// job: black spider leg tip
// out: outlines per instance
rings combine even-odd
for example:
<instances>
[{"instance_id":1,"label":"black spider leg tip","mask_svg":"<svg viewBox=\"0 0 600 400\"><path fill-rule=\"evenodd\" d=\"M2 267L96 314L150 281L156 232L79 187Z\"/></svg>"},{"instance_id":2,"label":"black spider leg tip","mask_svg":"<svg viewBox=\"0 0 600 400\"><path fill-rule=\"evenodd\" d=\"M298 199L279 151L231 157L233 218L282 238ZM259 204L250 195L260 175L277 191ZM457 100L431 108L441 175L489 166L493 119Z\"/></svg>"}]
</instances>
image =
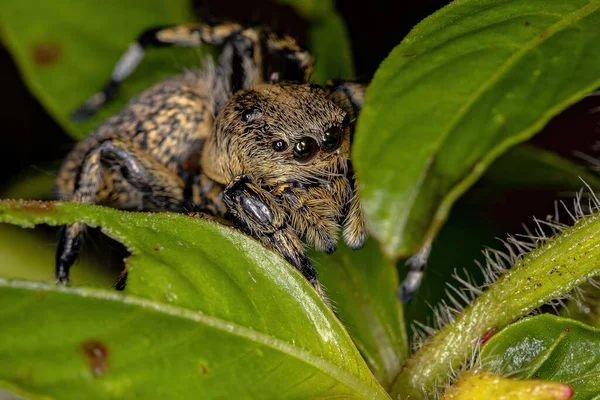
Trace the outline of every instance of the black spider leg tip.
<instances>
[{"instance_id":1,"label":"black spider leg tip","mask_svg":"<svg viewBox=\"0 0 600 400\"><path fill-rule=\"evenodd\" d=\"M56 255L56 268L55 275L57 283L65 285L69 283L69 272L71 267L78 258L80 246L80 239L79 235L75 236L75 237L68 235L68 231L66 227L61 233Z\"/></svg>"},{"instance_id":2,"label":"black spider leg tip","mask_svg":"<svg viewBox=\"0 0 600 400\"><path fill-rule=\"evenodd\" d=\"M431 249L431 244L427 244L421 248L418 253L409 258L406 263L409 267L409 271L406 278L401 284L398 294L400 301L404 304L408 304L416 295L421 284Z\"/></svg>"},{"instance_id":3,"label":"black spider leg tip","mask_svg":"<svg viewBox=\"0 0 600 400\"><path fill-rule=\"evenodd\" d=\"M97 113L103 105L113 98L117 91L119 82L111 80L102 91L95 94L71 114L71 119L75 122L83 122L87 120Z\"/></svg>"}]
</instances>

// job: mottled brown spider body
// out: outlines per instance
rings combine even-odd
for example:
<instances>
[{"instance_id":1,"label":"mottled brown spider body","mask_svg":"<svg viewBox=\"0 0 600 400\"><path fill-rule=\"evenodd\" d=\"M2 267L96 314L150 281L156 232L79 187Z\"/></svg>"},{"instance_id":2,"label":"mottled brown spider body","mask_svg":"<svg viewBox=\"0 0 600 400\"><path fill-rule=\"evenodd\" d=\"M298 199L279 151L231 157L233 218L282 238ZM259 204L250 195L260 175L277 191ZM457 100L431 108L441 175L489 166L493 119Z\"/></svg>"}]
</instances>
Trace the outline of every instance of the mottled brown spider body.
<instances>
[{"instance_id":1,"label":"mottled brown spider body","mask_svg":"<svg viewBox=\"0 0 600 400\"><path fill-rule=\"evenodd\" d=\"M119 62L107 87L84 105L75 115L79 118L92 113L109 99L119 82L129 74L141 59L139 52L148 38L165 43L184 45L215 44L221 46L221 55L217 67L208 61L202 71L188 72L161 82L146 90L79 144L66 160L57 181L58 194L62 199L136 210L169 211L197 210L231 220L239 227L282 255L304 274L313 284L317 284L315 271L306 255L303 243L328 252L334 252L342 229L347 243L354 248L361 247L366 238L366 230L350 162L351 131L362 104L364 86L346 82L331 83L325 88L303 82L312 69L312 57L288 37L278 37L266 29L244 29L235 23L217 26L200 25L155 29L144 33ZM78 255L79 239L85 226L73 223L63 233L57 255L57 280L67 283L69 269ZM261 64L264 59L274 60L283 70ZM231 64L236 60L242 65L239 69Z\"/></svg>"}]
</instances>

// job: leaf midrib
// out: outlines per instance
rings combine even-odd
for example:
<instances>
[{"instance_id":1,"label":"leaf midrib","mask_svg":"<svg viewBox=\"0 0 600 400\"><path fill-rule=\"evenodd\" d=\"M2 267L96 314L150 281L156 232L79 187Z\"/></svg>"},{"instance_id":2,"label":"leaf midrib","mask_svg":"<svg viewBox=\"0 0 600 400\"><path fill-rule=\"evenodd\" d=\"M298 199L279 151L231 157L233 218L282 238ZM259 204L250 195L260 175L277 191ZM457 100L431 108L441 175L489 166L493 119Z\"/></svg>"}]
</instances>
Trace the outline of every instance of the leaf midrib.
<instances>
[{"instance_id":1,"label":"leaf midrib","mask_svg":"<svg viewBox=\"0 0 600 400\"><path fill-rule=\"evenodd\" d=\"M10 288L62 293L100 300L116 302L135 306L165 315L188 320L252 341L293 357L322 371L345 386L367 398L372 398L376 394L380 396L383 392L376 387L368 385L353 375L341 370L336 366L321 358L317 357L306 351L293 346L282 340L230 322L206 315L198 311L194 311L184 308L160 303L130 295L126 296L97 289L87 288L66 288L54 286L48 284L23 281L9 281L0 277L0 288L6 287Z\"/></svg>"}]
</instances>

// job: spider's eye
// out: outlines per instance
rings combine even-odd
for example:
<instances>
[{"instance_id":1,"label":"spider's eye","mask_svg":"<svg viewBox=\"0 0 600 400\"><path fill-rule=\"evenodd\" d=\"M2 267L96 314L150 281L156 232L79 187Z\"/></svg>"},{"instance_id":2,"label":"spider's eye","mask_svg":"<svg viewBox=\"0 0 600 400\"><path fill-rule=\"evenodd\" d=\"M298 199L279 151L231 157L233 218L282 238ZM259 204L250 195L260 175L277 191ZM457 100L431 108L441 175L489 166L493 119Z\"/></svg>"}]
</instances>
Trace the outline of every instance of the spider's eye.
<instances>
[{"instance_id":1,"label":"spider's eye","mask_svg":"<svg viewBox=\"0 0 600 400\"><path fill-rule=\"evenodd\" d=\"M323 135L322 144L323 149L327 151L331 151L335 150L339 147L341 143L342 135L343 134L341 129L337 127L333 127Z\"/></svg>"},{"instance_id":2,"label":"spider's eye","mask_svg":"<svg viewBox=\"0 0 600 400\"><path fill-rule=\"evenodd\" d=\"M287 149L288 145L284 140L278 140L272 143L272 145L274 150L278 152L281 152Z\"/></svg>"},{"instance_id":3,"label":"spider's eye","mask_svg":"<svg viewBox=\"0 0 600 400\"><path fill-rule=\"evenodd\" d=\"M310 160L316 153L317 149L317 144L315 140L309 137L304 137L299 140L295 145L293 151L294 157L297 161L306 162Z\"/></svg>"},{"instance_id":4,"label":"spider's eye","mask_svg":"<svg viewBox=\"0 0 600 400\"><path fill-rule=\"evenodd\" d=\"M242 118L244 122L248 122L252 119L253 119L256 114L256 111L258 110L252 109L247 109L242 112Z\"/></svg>"}]
</instances>

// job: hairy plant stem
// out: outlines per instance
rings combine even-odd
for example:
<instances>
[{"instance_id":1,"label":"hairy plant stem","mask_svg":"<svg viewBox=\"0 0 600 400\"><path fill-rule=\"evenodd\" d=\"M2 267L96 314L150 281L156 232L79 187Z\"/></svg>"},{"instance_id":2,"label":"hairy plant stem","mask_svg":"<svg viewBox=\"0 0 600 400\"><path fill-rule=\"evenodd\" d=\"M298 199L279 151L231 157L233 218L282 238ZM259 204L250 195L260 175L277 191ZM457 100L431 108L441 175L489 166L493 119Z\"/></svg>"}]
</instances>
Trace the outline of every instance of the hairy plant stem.
<instances>
[{"instance_id":1,"label":"hairy plant stem","mask_svg":"<svg viewBox=\"0 0 600 400\"><path fill-rule=\"evenodd\" d=\"M499 330L517 319L526 315L552 300L563 297L576 287L596 275L600 274L600 218L599 213L579 219L573 227L565 229L519 260L450 323L428 339L423 347L409 359L396 379L392 391L392 397L400 399L421 399L437 391L440 386L446 384L450 376L466 361L474 354L482 336L490 330Z\"/></svg>"}]
</instances>

